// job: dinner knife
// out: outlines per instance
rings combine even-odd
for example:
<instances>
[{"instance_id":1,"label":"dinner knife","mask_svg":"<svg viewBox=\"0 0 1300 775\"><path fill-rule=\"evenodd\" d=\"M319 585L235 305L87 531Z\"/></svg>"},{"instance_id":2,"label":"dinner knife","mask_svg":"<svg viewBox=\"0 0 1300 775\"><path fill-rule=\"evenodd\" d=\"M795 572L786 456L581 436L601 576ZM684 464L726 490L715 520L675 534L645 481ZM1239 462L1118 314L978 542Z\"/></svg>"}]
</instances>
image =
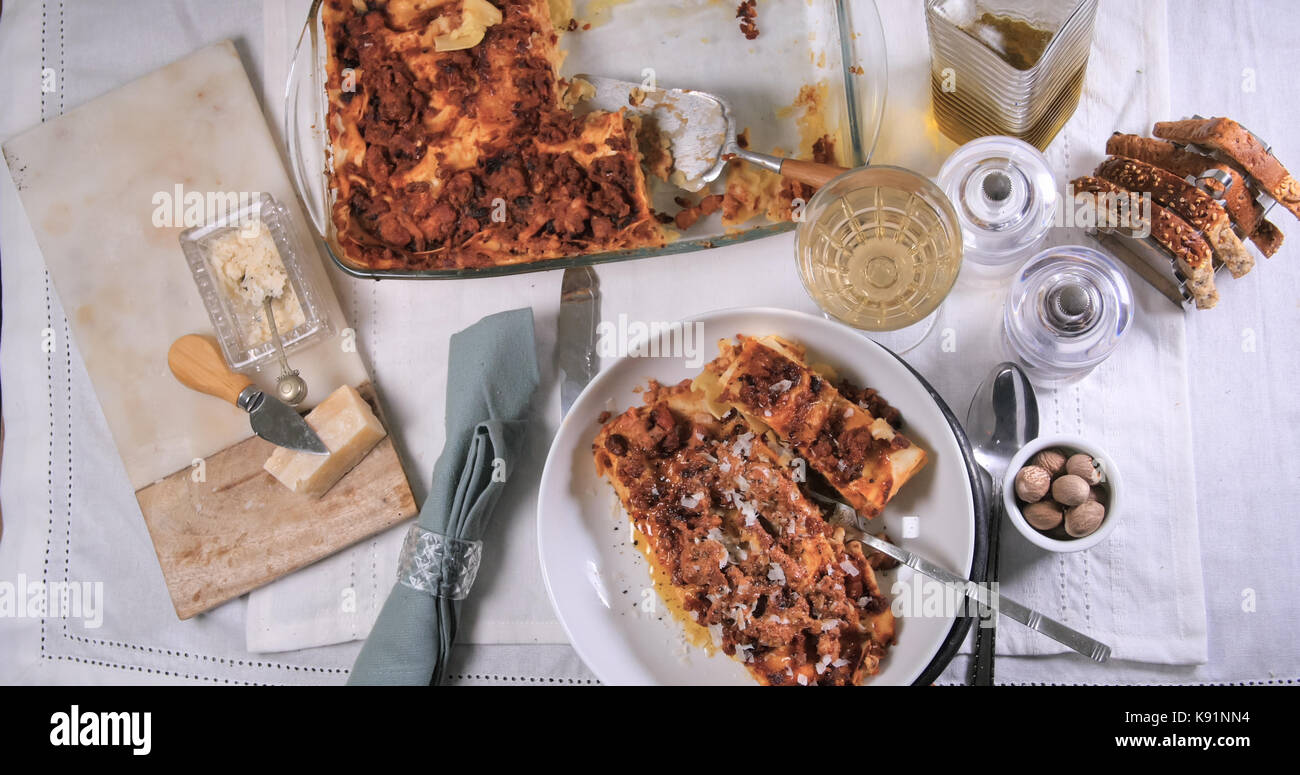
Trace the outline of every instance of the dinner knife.
<instances>
[{"instance_id":1,"label":"dinner knife","mask_svg":"<svg viewBox=\"0 0 1300 775\"><path fill-rule=\"evenodd\" d=\"M215 342L207 337L191 334L174 341L168 352L168 365L174 376L187 387L230 402L250 413L250 427L256 435L278 446L311 454L328 455L330 451L307 422L291 407L256 387L248 376L230 371Z\"/></svg>"},{"instance_id":2,"label":"dinner knife","mask_svg":"<svg viewBox=\"0 0 1300 775\"><path fill-rule=\"evenodd\" d=\"M600 295L598 278L590 266L567 267L563 274L557 336L557 359L561 380L561 417L565 416L578 396L594 376L598 368L596 349L596 331L600 318Z\"/></svg>"},{"instance_id":3,"label":"dinner knife","mask_svg":"<svg viewBox=\"0 0 1300 775\"><path fill-rule=\"evenodd\" d=\"M834 507L836 512L835 524L844 528L846 535L894 559L918 572L951 586L959 587L964 595L993 610L1025 625L1087 657L1095 662L1102 663L1108 660L1111 650L1107 645L1000 594L994 594L990 588L953 573L914 553L869 534L855 526L861 518L849 505L815 492L809 492L815 500Z\"/></svg>"}]
</instances>

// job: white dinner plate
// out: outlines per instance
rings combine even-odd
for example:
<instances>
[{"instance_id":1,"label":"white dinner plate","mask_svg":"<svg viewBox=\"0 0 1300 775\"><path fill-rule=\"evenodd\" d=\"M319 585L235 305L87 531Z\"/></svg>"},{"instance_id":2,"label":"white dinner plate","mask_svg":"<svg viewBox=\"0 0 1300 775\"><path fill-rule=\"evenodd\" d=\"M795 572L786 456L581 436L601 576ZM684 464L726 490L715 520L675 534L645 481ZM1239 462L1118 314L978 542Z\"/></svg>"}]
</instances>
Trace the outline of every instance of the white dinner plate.
<instances>
[{"instance_id":1,"label":"white dinner plate","mask_svg":"<svg viewBox=\"0 0 1300 775\"><path fill-rule=\"evenodd\" d=\"M617 414L642 401L636 390L652 378L669 385L698 375L702 368L687 357L622 357L595 377L574 403L554 438L541 479L538 506L538 538L541 566L552 604L576 651L600 680L608 684L746 684L754 681L739 663L719 652L710 657L703 650L687 645L682 629L655 596L644 557L630 542L633 530L610 484L596 476L591 450L603 410ZM929 389L893 354L853 330L826 319L788 310L757 308L710 312L687 322L702 324L701 351L705 362L716 356L718 339L776 334L806 346L811 363L825 363L856 384L874 388L902 413L905 434L929 453L929 462L886 508L883 518L888 535L899 544L955 572L970 576L976 555L976 517L970 469L958 433ZM955 632L953 615L901 617L896 642L871 683L912 684L943 649L949 659L961 633ZM895 581L911 583L910 568L881 575L881 588L888 594ZM904 518L915 516L916 537L905 537Z\"/></svg>"}]
</instances>

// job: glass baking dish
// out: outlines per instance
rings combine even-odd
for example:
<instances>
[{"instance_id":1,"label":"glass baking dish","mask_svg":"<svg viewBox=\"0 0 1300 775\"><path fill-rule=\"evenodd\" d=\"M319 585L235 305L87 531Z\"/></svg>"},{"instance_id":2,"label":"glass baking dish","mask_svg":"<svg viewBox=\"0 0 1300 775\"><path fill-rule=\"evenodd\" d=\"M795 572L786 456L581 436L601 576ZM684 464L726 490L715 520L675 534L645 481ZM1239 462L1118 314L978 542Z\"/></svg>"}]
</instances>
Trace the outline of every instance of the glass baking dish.
<instances>
[{"instance_id":1,"label":"glass baking dish","mask_svg":"<svg viewBox=\"0 0 1300 775\"><path fill-rule=\"evenodd\" d=\"M561 36L560 47L567 52L561 75L587 73L640 82L651 76L663 88L693 88L727 97L738 115L737 129L747 129L754 150L797 152L801 141L797 100L804 86L825 87L824 117L827 131L835 137L839 163L856 167L869 163L883 119L887 80L884 33L875 0L765 0L757 5L759 37L749 41L739 27L734 4L700 0L669 5L655 0L577 0L575 14L578 29ZM326 47L320 13L321 0L314 0L295 51L286 88L285 132L295 186L318 234L323 238L335 263L348 274L363 278L446 279L498 276L688 252L739 243L792 230L793 222L772 223L761 215L741 226L723 227L719 213L706 217L659 248L596 253L490 268L435 270L375 270L349 263L339 245L331 218L325 77ZM675 214L674 198L684 192L655 180L651 190L656 210ZM725 176L691 198L723 191Z\"/></svg>"}]
</instances>

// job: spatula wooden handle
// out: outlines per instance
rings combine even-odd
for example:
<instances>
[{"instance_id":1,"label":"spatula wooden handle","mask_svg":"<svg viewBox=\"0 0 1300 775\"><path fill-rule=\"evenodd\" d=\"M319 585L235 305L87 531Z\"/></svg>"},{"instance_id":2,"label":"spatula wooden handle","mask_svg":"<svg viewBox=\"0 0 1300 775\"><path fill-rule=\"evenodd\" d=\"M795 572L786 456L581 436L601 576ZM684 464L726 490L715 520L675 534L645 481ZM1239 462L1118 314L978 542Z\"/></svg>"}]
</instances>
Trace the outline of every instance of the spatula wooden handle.
<instances>
[{"instance_id":1,"label":"spatula wooden handle","mask_svg":"<svg viewBox=\"0 0 1300 775\"><path fill-rule=\"evenodd\" d=\"M237 405L237 400L241 392L253 382L245 375L234 373L228 368L216 342L208 337L192 334L177 339L171 346L168 353L168 366L177 380L191 389L211 395Z\"/></svg>"},{"instance_id":2,"label":"spatula wooden handle","mask_svg":"<svg viewBox=\"0 0 1300 775\"><path fill-rule=\"evenodd\" d=\"M786 159L781 165L781 175L818 188L824 185L834 178L847 171L847 168L826 164L796 159Z\"/></svg>"}]
</instances>

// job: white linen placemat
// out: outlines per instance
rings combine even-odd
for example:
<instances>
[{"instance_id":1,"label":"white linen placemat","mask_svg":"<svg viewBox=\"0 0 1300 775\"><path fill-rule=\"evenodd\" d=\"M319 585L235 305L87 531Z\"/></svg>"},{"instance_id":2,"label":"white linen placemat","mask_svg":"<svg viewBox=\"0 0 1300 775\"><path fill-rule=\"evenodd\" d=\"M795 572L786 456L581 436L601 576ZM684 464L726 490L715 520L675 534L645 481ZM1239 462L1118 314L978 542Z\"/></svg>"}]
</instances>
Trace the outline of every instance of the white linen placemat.
<instances>
[{"instance_id":1,"label":"white linen placemat","mask_svg":"<svg viewBox=\"0 0 1300 775\"><path fill-rule=\"evenodd\" d=\"M0 483L6 529L0 544L0 582L29 601L71 582L90 603L66 618L30 607L0 616L0 683L341 683L358 647L352 643L268 658L251 658L244 645L244 600L237 600L184 622L176 619L145 525L91 385L7 168L0 164L0 237L3 247L3 342L0 346L6 453ZM5 4L0 35L0 95L0 138L6 138L206 45L232 37L253 73L261 43L240 38L248 19L260 17L260 2L241 0L223 6L224 13L206 17L203 0L150 5L23 1ZM86 260L95 261L94 234L86 233ZM139 40L155 41L151 46L122 45Z\"/></svg>"},{"instance_id":2,"label":"white linen placemat","mask_svg":"<svg viewBox=\"0 0 1300 775\"><path fill-rule=\"evenodd\" d=\"M1126 473L1128 512L1109 541L1087 553L1054 556L1036 550L1005 524L1002 552L1003 592L1109 643L1118 659L1175 664L1200 663L1206 660L1206 623L1193 487L1183 313L1134 277L1138 305L1136 325L1119 353L1076 387L1041 394L1042 432L1080 433L1106 446ZM351 303L364 351L387 389L390 415L410 456L420 493L440 445L442 372L447 336L484 315L529 299L537 312L539 336L555 316L560 272L493 280L444 283L339 283L346 310ZM772 305L816 312L795 275L790 234L736 247L599 267L605 320L672 321L718 307ZM1168 113L1165 8L1162 2L1127 4L1103 2L1085 92L1080 108L1047 154L1063 180L1087 172L1101 159L1106 137L1114 130L1145 132ZM252 593L247 626L250 650L283 650L365 636L390 584L401 530ZM488 541L503 554L502 563L482 571L462 640L471 643L561 642L564 638L545 600L533 545L535 499L520 486L493 522L503 532ZM934 174L954 145L938 132L928 114L928 49L920 4L881 3L890 49L890 102L876 160ZM991 365L1004 359L997 333L1005 285L989 287L962 281L944 306L933 334L907 357L962 418L975 388ZM268 102L281 91L274 63L277 45L288 55L305 15L308 0L265 0ZM1000 630L999 653L1028 655L1062 653L1064 647L1013 624ZM546 430L533 433L531 444L540 458L558 419L552 371L549 395L539 397ZM1050 237L1057 244L1087 240L1082 234L1060 229ZM355 609L341 612L339 600L350 588ZM539 361L549 365L550 354L539 340ZM358 583L358 569L369 570L374 577Z\"/></svg>"}]
</instances>

